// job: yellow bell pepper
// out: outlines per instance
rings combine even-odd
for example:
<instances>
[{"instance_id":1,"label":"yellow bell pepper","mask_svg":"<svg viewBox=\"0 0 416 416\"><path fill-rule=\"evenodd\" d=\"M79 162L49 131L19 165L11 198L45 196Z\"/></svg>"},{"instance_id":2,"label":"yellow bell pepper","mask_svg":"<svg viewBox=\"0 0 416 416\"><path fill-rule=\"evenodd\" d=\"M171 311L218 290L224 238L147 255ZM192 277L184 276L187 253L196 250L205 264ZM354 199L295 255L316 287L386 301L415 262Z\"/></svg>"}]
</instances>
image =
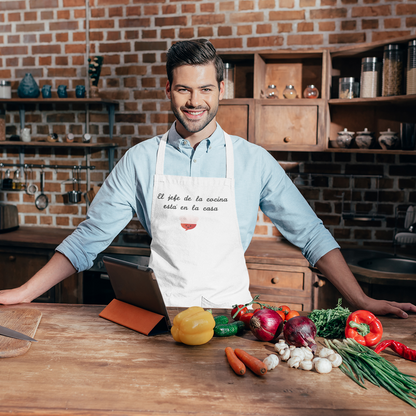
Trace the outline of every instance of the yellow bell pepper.
<instances>
[{"instance_id":1,"label":"yellow bell pepper","mask_svg":"<svg viewBox=\"0 0 416 416\"><path fill-rule=\"evenodd\" d=\"M215 326L215 321L211 313L203 309L202 307L195 306L187 309L177 314L173 321L173 325L171 329L171 333L175 341L190 345L201 345L207 343L213 337L214 333L213 329Z\"/></svg>"}]
</instances>

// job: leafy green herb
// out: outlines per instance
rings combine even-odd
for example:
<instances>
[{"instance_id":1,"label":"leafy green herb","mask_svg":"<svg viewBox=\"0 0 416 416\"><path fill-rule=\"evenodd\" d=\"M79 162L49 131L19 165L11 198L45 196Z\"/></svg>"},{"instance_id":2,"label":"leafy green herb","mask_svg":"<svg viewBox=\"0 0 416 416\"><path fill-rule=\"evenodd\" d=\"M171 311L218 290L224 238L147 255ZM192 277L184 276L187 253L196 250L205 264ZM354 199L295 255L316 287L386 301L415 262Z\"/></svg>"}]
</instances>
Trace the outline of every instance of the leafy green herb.
<instances>
[{"instance_id":1,"label":"leafy green herb","mask_svg":"<svg viewBox=\"0 0 416 416\"><path fill-rule=\"evenodd\" d=\"M328 338L345 338L345 328L347 319L350 314L350 310L341 306L342 299L340 298L336 307L332 309L313 310L308 316L315 324L317 331L317 336Z\"/></svg>"}]
</instances>

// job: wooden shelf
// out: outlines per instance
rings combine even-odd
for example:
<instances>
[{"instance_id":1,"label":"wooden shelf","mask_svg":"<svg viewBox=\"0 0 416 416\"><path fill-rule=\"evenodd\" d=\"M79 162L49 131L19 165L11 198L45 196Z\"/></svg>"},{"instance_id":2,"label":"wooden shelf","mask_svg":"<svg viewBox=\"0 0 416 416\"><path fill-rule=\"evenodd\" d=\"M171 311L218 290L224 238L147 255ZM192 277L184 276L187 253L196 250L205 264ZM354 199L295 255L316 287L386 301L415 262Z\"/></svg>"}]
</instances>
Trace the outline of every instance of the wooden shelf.
<instances>
[{"instance_id":1,"label":"wooden shelf","mask_svg":"<svg viewBox=\"0 0 416 416\"><path fill-rule=\"evenodd\" d=\"M92 149L111 148L116 148L118 144L110 143L65 143L57 142L53 143L49 142L33 142L11 141L4 141L0 143L0 147L52 147L75 148L88 148Z\"/></svg>"},{"instance_id":2,"label":"wooden shelf","mask_svg":"<svg viewBox=\"0 0 416 416\"><path fill-rule=\"evenodd\" d=\"M366 98L342 99L331 99L327 102L331 105L339 105L346 106L355 105L359 106L372 105L407 105L412 104L416 106L416 93L411 95L407 95L386 97Z\"/></svg>"},{"instance_id":3,"label":"wooden shelf","mask_svg":"<svg viewBox=\"0 0 416 416\"><path fill-rule=\"evenodd\" d=\"M416 150L408 150L394 149L390 150L378 149L369 149L349 148L329 148L324 150L326 151L324 152L341 153L356 153L379 154L390 154L411 155L416 155Z\"/></svg>"},{"instance_id":4,"label":"wooden shelf","mask_svg":"<svg viewBox=\"0 0 416 416\"><path fill-rule=\"evenodd\" d=\"M71 103L85 103L90 104L95 103L112 104L116 104L119 102L114 100L102 98L61 98L55 97L44 99L46 98L39 97L37 98L18 98L4 99L0 99L0 103L10 103L21 104L30 103L34 104L39 103L64 103L62 102Z\"/></svg>"}]
</instances>

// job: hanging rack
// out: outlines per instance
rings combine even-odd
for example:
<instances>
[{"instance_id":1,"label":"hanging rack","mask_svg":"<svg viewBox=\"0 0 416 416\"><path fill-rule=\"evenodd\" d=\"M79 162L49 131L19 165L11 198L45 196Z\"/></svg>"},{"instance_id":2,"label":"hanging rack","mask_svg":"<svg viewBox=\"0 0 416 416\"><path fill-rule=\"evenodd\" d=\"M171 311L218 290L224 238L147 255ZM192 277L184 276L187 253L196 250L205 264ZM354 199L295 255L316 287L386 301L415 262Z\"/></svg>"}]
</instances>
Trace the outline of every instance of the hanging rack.
<instances>
[{"instance_id":1,"label":"hanging rack","mask_svg":"<svg viewBox=\"0 0 416 416\"><path fill-rule=\"evenodd\" d=\"M42 169L47 168L56 170L59 169L76 169L83 170L81 169L90 170L94 170L95 166L70 165L61 165L39 164L32 164L10 163L6 163L0 162L0 168L5 167L18 167L28 169L38 168Z\"/></svg>"}]
</instances>

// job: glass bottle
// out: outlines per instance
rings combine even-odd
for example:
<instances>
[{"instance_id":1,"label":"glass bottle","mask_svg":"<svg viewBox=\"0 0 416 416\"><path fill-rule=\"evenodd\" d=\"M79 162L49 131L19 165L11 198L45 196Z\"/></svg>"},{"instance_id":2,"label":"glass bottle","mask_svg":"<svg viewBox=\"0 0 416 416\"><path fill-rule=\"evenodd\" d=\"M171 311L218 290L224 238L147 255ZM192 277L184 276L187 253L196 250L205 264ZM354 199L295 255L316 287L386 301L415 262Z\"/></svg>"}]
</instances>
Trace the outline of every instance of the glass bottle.
<instances>
[{"instance_id":1,"label":"glass bottle","mask_svg":"<svg viewBox=\"0 0 416 416\"><path fill-rule=\"evenodd\" d=\"M0 141L5 141L6 139L6 124L5 120L6 116L5 111L4 109L0 109Z\"/></svg>"},{"instance_id":2,"label":"glass bottle","mask_svg":"<svg viewBox=\"0 0 416 416\"><path fill-rule=\"evenodd\" d=\"M406 94L416 94L416 39L408 42L407 69L407 83Z\"/></svg>"},{"instance_id":3,"label":"glass bottle","mask_svg":"<svg viewBox=\"0 0 416 416\"><path fill-rule=\"evenodd\" d=\"M304 91L303 95L305 99L306 98L311 99L315 99L319 97L319 92L317 88L313 85L308 85Z\"/></svg>"},{"instance_id":4,"label":"glass bottle","mask_svg":"<svg viewBox=\"0 0 416 416\"><path fill-rule=\"evenodd\" d=\"M339 79L339 98L342 99L351 99L355 98L359 96L359 82L356 81L355 78L351 77L344 77Z\"/></svg>"},{"instance_id":5,"label":"glass bottle","mask_svg":"<svg viewBox=\"0 0 416 416\"><path fill-rule=\"evenodd\" d=\"M271 99L278 99L278 90L276 89L276 85L272 84L268 86L266 94L266 98Z\"/></svg>"},{"instance_id":6,"label":"glass bottle","mask_svg":"<svg viewBox=\"0 0 416 416\"><path fill-rule=\"evenodd\" d=\"M5 177L2 184L3 189L12 189L12 178L10 176L10 169L7 169L5 173Z\"/></svg>"},{"instance_id":7,"label":"glass bottle","mask_svg":"<svg viewBox=\"0 0 416 416\"><path fill-rule=\"evenodd\" d=\"M285 90L284 88L283 94L284 98L289 99L293 99L297 97L297 93L293 85L286 85Z\"/></svg>"},{"instance_id":8,"label":"glass bottle","mask_svg":"<svg viewBox=\"0 0 416 416\"><path fill-rule=\"evenodd\" d=\"M21 180L20 177L20 170L16 170L14 173L14 176L12 182L12 189L16 190L20 190L22 186Z\"/></svg>"},{"instance_id":9,"label":"glass bottle","mask_svg":"<svg viewBox=\"0 0 416 416\"><path fill-rule=\"evenodd\" d=\"M400 49L400 45L396 44L389 44L384 47L383 62L382 96L394 96L402 94L403 69L403 55Z\"/></svg>"},{"instance_id":10,"label":"glass bottle","mask_svg":"<svg viewBox=\"0 0 416 416\"><path fill-rule=\"evenodd\" d=\"M234 81L234 64L230 63L224 63L224 94L223 98L226 99L231 99L235 98Z\"/></svg>"},{"instance_id":11,"label":"glass bottle","mask_svg":"<svg viewBox=\"0 0 416 416\"><path fill-rule=\"evenodd\" d=\"M360 96L362 98L372 98L376 97L380 95L381 63L377 57L366 57L362 59L361 67Z\"/></svg>"}]
</instances>

